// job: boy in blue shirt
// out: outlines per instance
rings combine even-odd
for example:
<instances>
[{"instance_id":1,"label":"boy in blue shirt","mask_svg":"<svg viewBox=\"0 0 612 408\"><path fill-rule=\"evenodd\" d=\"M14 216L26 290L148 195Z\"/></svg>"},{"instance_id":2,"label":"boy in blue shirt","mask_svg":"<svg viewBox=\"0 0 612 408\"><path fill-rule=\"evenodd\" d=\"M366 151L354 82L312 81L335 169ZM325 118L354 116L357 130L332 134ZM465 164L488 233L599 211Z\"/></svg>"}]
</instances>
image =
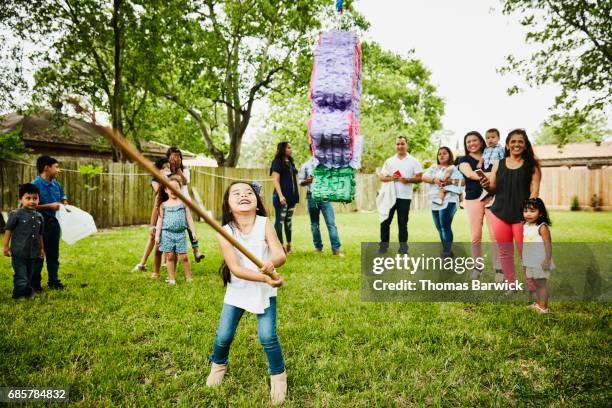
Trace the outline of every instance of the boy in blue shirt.
<instances>
[{"instance_id":1,"label":"boy in blue shirt","mask_svg":"<svg viewBox=\"0 0 612 408\"><path fill-rule=\"evenodd\" d=\"M36 261L44 256L44 251L42 234L43 230L43 216L35 210L39 202L39 188L32 184L27 183L19 186L19 201L22 207L10 212L5 228L3 256L11 257L11 261L14 272L13 281L13 299L24 299L34 297L34 292L31 281Z\"/></svg>"},{"instance_id":2,"label":"boy in blue shirt","mask_svg":"<svg viewBox=\"0 0 612 408\"><path fill-rule=\"evenodd\" d=\"M44 225L43 238L45 251L48 276L48 287L52 289L64 290L64 286L59 279L58 275L59 265L59 245L61 232L59 223L55 214L59 209L61 204L67 204L67 198L62 187L56 178L60 171L59 164L55 158L43 155L38 158L36 164L39 175L32 183L40 189L40 198L38 206L36 207L43 217L44 221ZM41 282L42 278L43 259L37 259L32 280L32 286L35 291L42 292Z\"/></svg>"}]
</instances>

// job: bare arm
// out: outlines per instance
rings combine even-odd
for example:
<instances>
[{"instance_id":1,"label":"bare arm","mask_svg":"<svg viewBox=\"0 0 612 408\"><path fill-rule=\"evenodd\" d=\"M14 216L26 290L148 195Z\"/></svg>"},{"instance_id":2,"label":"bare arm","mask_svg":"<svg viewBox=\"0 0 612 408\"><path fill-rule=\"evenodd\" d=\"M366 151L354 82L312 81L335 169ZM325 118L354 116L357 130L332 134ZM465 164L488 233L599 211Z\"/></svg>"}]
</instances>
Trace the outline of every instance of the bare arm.
<instances>
[{"instance_id":1,"label":"bare arm","mask_svg":"<svg viewBox=\"0 0 612 408\"><path fill-rule=\"evenodd\" d=\"M473 171L468 163L460 163L459 168L464 177L469 178L469 179L479 181L480 177Z\"/></svg>"},{"instance_id":2,"label":"bare arm","mask_svg":"<svg viewBox=\"0 0 612 408\"><path fill-rule=\"evenodd\" d=\"M159 206L159 215L157 220L155 236L155 241L158 245L160 243L161 233L163 222L163 218L164 214L163 207Z\"/></svg>"},{"instance_id":3,"label":"bare arm","mask_svg":"<svg viewBox=\"0 0 612 408\"><path fill-rule=\"evenodd\" d=\"M414 177L408 178L402 178L404 177L399 178L400 181L405 184L412 183L416 184L422 182L422 177L423 173L421 171L420 173L416 173Z\"/></svg>"},{"instance_id":4,"label":"bare arm","mask_svg":"<svg viewBox=\"0 0 612 408\"><path fill-rule=\"evenodd\" d=\"M55 202L55 203L44 204L36 206L36 209L41 210L50 209L54 211L58 211L60 207L60 203L59 202ZM62 203L66 204L67 202L65 199Z\"/></svg>"},{"instance_id":5,"label":"bare arm","mask_svg":"<svg viewBox=\"0 0 612 408\"><path fill-rule=\"evenodd\" d=\"M232 274L241 279L250 281L267 283L273 286L276 281L268 275L245 267L240 264L240 260L231 243L218 233L217 237L225 263L232 273ZM279 285L282 283L282 280Z\"/></svg>"},{"instance_id":6,"label":"bare arm","mask_svg":"<svg viewBox=\"0 0 612 408\"><path fill-rule=\"evenodd\" d=\"M12 231L7 229L5 231L3 243L3 250L4 256L10 257L11 256L10 249L10 240L12 235Z\"/></svg>"},{"instance_id":7,"label":"bare arm","mask_svg":"<svg viewBox=\"0 0 612 408\"><path fill-rule=\"evenodd\" d=\"M276 267L280 267L285 264L286 260L286 256L282 246L279 241L273 226L270 220L266 219L265 235L270 251L270 256L269 261Z\"/></svg>"},{"instance_id":8,"label":"bare arm","mask_svg":"<svg viewBox=\"0 0 612 408\"><path fill-rule=\"evenodd\" d=\"M552 254L552 244L551 235L549 227L545 223L539 227L539 232L544 242L545 254L545 258L542 264L542 270L549 270L551 262Z\"/></svg>"},{"instance_id":9,"label":"bare arm","mask_svg":"<svg viewBox=\"0 0 612 408\"><path fill-rule=\"evenodd\" d=\"M541 171L539 168L535 168L532 177L530 188L530 198L535 198L539 196L539 192L541 177Z\"/></svg>"}]
</instances>

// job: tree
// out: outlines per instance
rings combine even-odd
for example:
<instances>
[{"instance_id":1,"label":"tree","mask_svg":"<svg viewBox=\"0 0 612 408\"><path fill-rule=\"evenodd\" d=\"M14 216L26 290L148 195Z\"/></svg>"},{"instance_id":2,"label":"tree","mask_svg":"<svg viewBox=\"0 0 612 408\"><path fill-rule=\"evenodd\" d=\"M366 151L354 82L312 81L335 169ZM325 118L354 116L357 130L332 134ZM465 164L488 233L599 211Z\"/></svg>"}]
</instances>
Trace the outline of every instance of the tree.
<instances>
[{"instance_id":1,"label":"tree","mask_svg":"<svg viewBox=\"0 0 612 408\"><path fill-rule=\"evenodd\" d=\"M443 101L436 93L436 88L430 83L430 73L420 61L384 50L378 44L365 42L362 46L363 53L361 115L361 132L364 136L364 152L362 160L362 168L364 172L373 172L376 167L380 167L384 160L393 153L395 138L399 135L408 136L411 153L427 152L430 147L430 138L432 133L441 128L441 117L443 113ZM248 146L248 165L259 165L269 163L275 151L275 144L284 140L290 141L294 147L294 158L299 162L303 162L309 155L307 124L311 109L306 90L300 93L280 95L271 99L269 111L265 121L265 130Z\"/></svg>"},{"instance_id":2,"label":"tree","mask_svg":"<svg viewBox=\"0 0 612 408\"><path fill-rule=\"evenodd\" d=\"M560 147L569 143L578 143L592 141L602 141L605 137L611 133L607 125L606 117L602 115L598 115L580 123L576 122L572 124L566 123L563 125L543 125L539 131L535 135L535 140L537 144L555 144ZM568 130L560 134L555 130L561 126Z\"/></svg>"},{"instance_id":3,"label":"tree","mask_svg":"<svg viewBox=\"0 0 612 408\"><path fill-rule=\"evenodd\" d=\"M607 0L504 0L503 9L504 14L521 14L520 24L530 30L526 36L526 42L538 44L541 48L526 59L518 59L511 55L507 57L508 65L500 69L501 73L515 72L523 76L531 87L552 83L560 86L561 90L551 109L552 114L547 124L555 133L558 141L569 140L571 134L576 131L576 126L584 125L592 114L604 111L612 102L612 30L610 30L610 15L612 15L612 2ZM520 92L519 88L515 86L509 90L510 94ZM589 98L585 102L580 102L584 95Z\"/></svg>"},{"instance_id":4,"label":"tree","mask_svg":"<svg viewBox=\"0 0 612 408\"><path fill-rule=\"evenodd\" d=\"M165 40L174 41L163 48L172 52L165 60L167 65L160 72L158 93L184 109L197 124L208 151L217 161L220 166L235 167L239 160L243 136L251 120L253 106L256 101L267 97L271 92L296 87L305 87L308 82L308 73L302 71L316 35L320 29L325 13L333 13L333 7L328 0L300 0L288 2L279 0L203 0L194 2L188 23L189 30Z\"/></svg>"},{"instance_id":5,"label":"tree","mask_svg":"<svg viewBox=\"0 0 612 408\"><path fill-rule=\"evenodd\" d=\"M64 99L68 96L86 99L94 111L101 111L108 114L113 128L138 144L143 107L151 101L148 80L152 75L150 70L157 66L149 62L158 60L147 53L147 31L159 29L150 25L150 21L159 22L150 15L162 15L170 10L177 16L182 8L182 1L178 0L171 2L172 7L159 0L140 1L116 0L109 2L101 0L16 0L7 4L3 11L2 22L18 38L39 45L29 56L33 64L40 67L35 75L35 85L36 97L40 102L52 105L57 111L65 109ZM118 160L124 158L120 150L113 148L113 159ZM12 80L18 75L5 75Z\"/></svg>"}]
</instances>

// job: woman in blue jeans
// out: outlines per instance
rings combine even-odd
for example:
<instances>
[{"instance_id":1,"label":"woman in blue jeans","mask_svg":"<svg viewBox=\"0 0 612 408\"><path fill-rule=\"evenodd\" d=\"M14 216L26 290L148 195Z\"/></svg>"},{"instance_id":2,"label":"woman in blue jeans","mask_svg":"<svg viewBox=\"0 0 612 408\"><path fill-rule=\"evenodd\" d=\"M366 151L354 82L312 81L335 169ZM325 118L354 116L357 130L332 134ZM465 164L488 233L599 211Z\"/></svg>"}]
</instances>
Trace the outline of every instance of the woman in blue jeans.
<instances>
[{"instance_id":1,"label":"woman in blue jeans","mask_svg":"<svg viewBox=\"0 0 612 408\"><path fill-rule=\"evenodd\" d=\"M463 177L457 168L453 166L453 155L451 150L447 147L440 147L437 154L437 165L430 167L425 173L422 178L423 182L430 184L429 195L431 203L432 212L432 216L443 246L442 257L453 257L452 246L453 241L452 222L459 202L460 188L461 184L455 180L463 180ZM435 199L439 197L439 190L445 186L454 184L459 186L445 192L444 198L440 204L436 203ZM450 177L447 177L450 172Z\"/></svg>"},{"instance_id":2,"label":"woman in blue jeans","mask_svg":"<svg viewBox=\"0 0 612 408\"><path fill-rule=\"evenodd\" d=\"M286 253L291 253L292 227L292 218L295 206L299 201L299 193L297 179L297 172L292 156L292 145L285 141L278 144L276 154L270 168L270 174L273 179L274 190L273 195L273 205L275 209L275 222L274 227L279 241L283 244L283 225L285 230L286 242L284 249Z\"/></svg>"}]
</instances>

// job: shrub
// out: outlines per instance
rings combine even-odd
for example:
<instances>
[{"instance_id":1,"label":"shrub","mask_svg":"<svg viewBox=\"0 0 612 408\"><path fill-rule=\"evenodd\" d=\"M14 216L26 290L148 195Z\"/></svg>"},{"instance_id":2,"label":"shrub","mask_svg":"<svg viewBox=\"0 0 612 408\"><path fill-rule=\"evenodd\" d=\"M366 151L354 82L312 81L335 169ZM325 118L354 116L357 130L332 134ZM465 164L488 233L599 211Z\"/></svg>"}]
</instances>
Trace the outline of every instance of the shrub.
<instances>
[{"instance_id":1,"label":"shrub","mask_svg":"<svg viewBox=\"0 0 612 408\"><path fill-rule=\"evenodd\" d=\"M577 196L573 196L571 202L571 211L579 211L580 209L579 201Z\"/></svg>"}]
</instances>

